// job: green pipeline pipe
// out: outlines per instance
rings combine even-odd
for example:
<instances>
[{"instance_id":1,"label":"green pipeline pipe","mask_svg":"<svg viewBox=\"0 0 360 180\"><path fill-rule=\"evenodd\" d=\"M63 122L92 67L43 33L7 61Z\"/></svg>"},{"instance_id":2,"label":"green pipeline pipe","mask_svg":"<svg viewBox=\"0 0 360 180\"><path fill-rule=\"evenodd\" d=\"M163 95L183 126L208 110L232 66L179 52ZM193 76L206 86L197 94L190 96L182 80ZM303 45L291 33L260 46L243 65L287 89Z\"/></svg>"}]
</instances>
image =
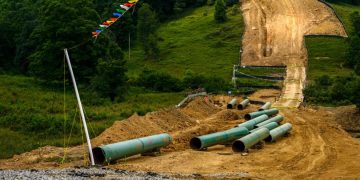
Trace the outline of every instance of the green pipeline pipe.
<instances>
[{"instance_id":1,"label":"green pipeline pipe","mask_svg":"<svg viewBox=\"0 0 360 180\"><path fill-rule=\"evenodd\" d=\"M98 164L102 164L105 162L109 163L118 159L142 153L151 151L155 149L169 145L172 141L172 137L168 134L163 133L165 134L160 134L131 140L105 145L98 147L97 147L92 150L94 155L95 163Z\"/></svg>"},{"instance_id":2,"label":"green pipeline pipe","mask_svg":"<svg viewBox=\"0 0 360 180\"><path fill-rule=\"evenodd\" d=\"M270 130L271 131L273 129L278 127L280 125L276 122L271 122L267 124L258 128L254 129L248 132L252 133L262 128L266 128Z\"/></svg>"},{"instance_id":3,"label":"green pipeline pipe","mask_svg":"<svg viewBox=\"0 0 360 180\"><path fill-rule=\"evenodd\" d=\"M227 108L228 109L233 109L233 107L236 107L237 103L238 103L236 98L234 98L228 103Z\"/></svg>"},{"instance_id":4,"label":"green pipeline pipe","mask_svg":"<svg viewBox=\"0 0 360 180\"><path fill-rule=\"evenodd\" d=\"M249 103L250 102L249 99L246 99L242 101L237 107L239 110L243 110Z\"/></svg>"},{"instance_id":5,"label":"green pipeline pipe","mask_svg":"<svg viewBox=\"0 0 360 180\"><path fill-rule=\"evenodd\" d=\"M227 143L237 139L248 134L249 134L249 132L247 128L243 127L237 127L224 131L210 134L192 138L190 141L190 146L192 149L199 150L209 147L214 145Z\"/></svg>"},{"instance_id":6,"label":"green pipeline pipe","mask_svg":"<svg viewBox=\"0 0 360 180\"><path fill-rule=\"evenodd\" d=\"M262 122L255 125L255 128L258 128L263 126L269 123L273 122L277 122L277 123L281 122L284 118L282 115L278 115L274 117Z\"/></svg>"},{"instance_id":7,"label":"green pipeline pipe","mask_svg":"<svg viewBox=\"0 0 360 180\"><path fill-rule=\"evenodd\" d=\"M270 142L272 142L276 140L281 137L287 133L292 129L292 125L290 123L286 123L282 125L277 128L274 129L270 131L270 135L265 139L265 141Z\"/></svg>"},{"instance_id":8,"label":"green pipeline pipe","mask_svg":"<svg viewBox=\"0 0 360 180\"><path fill-rule=\"evenodd\" d=\"M259 112L260 111L266 110L271 108L271 103L270 102L266 102L264 105L259 108Z\"/></svg>"},{"instance_id":9,"label":"green pipeline pipe","mask_svg":"<svg viewBox=\"0 0 360 180\"><path fill-rule=\"evenodd\" d=\"M268 137L270 133L270 131L266 128L262 128L250 134L239 139L234 142L232 146L232 150L235 152L242 152L248 149L262 140Z\"/></svg>"},{"instance_id":10,"label":"green pipeline pipe","mask_svg":"<svg viewBox=\"0 0 360 180\"><path fill-rule=\"evenodd\" d=\"M260 111L250 113L246 114L244 118L246 119L244 120L249 120L255 118L264 114L265 114L269 116L277 114L279 112L278 109L274 108L272 109L271 109Z\"/></svg>"},{"instance_id":11,"label":"green pipeline pipe","mask_svg":"<svg viewBox=\"0 0 360 180\"><path fill-rule=\"evenodd\" d=\"M245 122L238 125L235 127L245 127L250 130L254 128L256 124L260 123L268 119L269 117L265 114L260 116Z\"/></svg>"}]
</instances>

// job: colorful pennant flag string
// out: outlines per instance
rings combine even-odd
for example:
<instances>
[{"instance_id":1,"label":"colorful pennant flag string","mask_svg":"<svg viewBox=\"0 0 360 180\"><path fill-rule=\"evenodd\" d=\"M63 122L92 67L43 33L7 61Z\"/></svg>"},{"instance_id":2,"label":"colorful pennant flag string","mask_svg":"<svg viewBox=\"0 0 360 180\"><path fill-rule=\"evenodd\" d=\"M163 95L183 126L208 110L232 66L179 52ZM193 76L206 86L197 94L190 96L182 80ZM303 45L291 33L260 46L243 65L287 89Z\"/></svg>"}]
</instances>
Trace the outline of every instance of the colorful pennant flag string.
<instances>
[{"instance_id":1,"label":"colorful pennant flag string","mask_svg":"<svg viewBox=\"0 0 360 180\"><path fill-rule=\"evenodd\" d=\"M124 3L120 5L120 8L118 8L117 7L116 12L115 11L112 15L112 17L105 21L101 24L99 26L93 33L92 31L92 36L93 38L97 38L100 34L102 32L108 28L123 16L131 7L135 6L138 1L139 0L130 0L126 3Z\"/></svg>"}]
</instances>

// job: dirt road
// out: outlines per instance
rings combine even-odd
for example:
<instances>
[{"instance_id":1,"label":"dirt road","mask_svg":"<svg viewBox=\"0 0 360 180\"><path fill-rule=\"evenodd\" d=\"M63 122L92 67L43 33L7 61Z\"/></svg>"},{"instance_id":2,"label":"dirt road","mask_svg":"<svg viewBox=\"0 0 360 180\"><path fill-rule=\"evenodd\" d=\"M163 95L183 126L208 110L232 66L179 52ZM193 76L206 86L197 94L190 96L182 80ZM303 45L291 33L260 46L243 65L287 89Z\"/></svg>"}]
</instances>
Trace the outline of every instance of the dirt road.
<instances>
[{"instance_id":1,"label":"dirt road","mask_svg":"<svg viewBox=\"0 0 360 180\"><path fill-rule=\"evenodd\" d=\"M330 8L317 0L244 0L242 4L242 9L246 27L242 45L241 65L274 66L287 66L287 77L284 83L283 95L275 105L278 107L298 107L302 101L302 89L305 85L307 60L307 53L304 41L304 36L309 35L329 35L346 36L346 33L342 25Z\"/></svg>"}]
</instances>

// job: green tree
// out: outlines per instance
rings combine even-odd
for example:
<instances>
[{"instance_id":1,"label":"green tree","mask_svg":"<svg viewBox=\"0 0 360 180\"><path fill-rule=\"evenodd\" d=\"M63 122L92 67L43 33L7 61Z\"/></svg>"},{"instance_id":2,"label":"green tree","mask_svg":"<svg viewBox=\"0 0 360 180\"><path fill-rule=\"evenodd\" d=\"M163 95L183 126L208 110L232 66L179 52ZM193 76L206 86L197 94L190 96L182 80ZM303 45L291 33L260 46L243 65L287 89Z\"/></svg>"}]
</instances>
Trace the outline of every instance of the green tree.
<instances>
[{"instance_id":1,"label":"green tree","mask_svg":"<svg viewBox=\"0 0 360 180\"><path fill-rule=\"evenodd\" d=\"M109 42L107 48L110 55L99 59L96 69L97 73L91 81L93 87L99 95L103 97L109 97L113 102L117 96L122 99L127 89L127 77L125 74L127 70L126 66L126 62L123 57L123 54L120 48L114 42Z\"/></svg>"},{"instance_id":2,"label":"green tree","mask_svg":"<svg viewBox=\"0 0 360 180\"><path fill-rule=\"evenodd\" d=\"M354 27L354 31L355 31L350 37L348 41L349 43L349 47L346 53L346 59L345 64L346 66L354 69L356 74L360 75L360 14L357 12L351 14L351 19Z\"/></svg>"},{"instance_id":3,"label":"green tree","mask_svg":"<svg viewBox=\"0 0 360 180\"><path fill-rule=\"evenodd\" d=\"M215 9L214 17L217 22L225 22L227 20L226 9L225 5L223 0L216 0Z\"/></svg>"},{"instance_id":4,"label":"green tree","mask_svg":"<svg viewBox=\"0 0 360 180\"><path fill-rule=\"evenodd\" d=\"M158 58L159 54L159 49L157 43L157 38L156 31L155 33L158 23L158 21L155 12L151 10L150 6L148 4L144 3L138 12L138 25L137 23L138 38L144 50L146 58L150 58L154 59Z\"/></svg>"},{"instance_id":5,"label":"green tree","mask_svg":"<svg viewBox=\"0 0 360 180\"><path fill-rule=\"evenodd\" d=\"M32 74L42 79L49 80L55 80L62 79L63 75L62 67L63 65L63 48L70 48L69 52L72 60L74 71L76 72L77 78L81 81L86 80L88 82L95 73L95 68L98 58L103 57L105 52L103 46L102 48L101 43L105 42L104 35L100 37L100 40L94 45L91 41L91 33L97 25L96 19L99 17L97 13L93 8L93 4L91 2L83 0L82 1L70 0L65 2L58 0L47 0L40 7L40 12L37 25L31 35L30 40L36 42L36 47L32 54L29 56L30 62L29 69ZM77 48L71 51L71 47L75 47Z\"/></svg>"}]
</instances>

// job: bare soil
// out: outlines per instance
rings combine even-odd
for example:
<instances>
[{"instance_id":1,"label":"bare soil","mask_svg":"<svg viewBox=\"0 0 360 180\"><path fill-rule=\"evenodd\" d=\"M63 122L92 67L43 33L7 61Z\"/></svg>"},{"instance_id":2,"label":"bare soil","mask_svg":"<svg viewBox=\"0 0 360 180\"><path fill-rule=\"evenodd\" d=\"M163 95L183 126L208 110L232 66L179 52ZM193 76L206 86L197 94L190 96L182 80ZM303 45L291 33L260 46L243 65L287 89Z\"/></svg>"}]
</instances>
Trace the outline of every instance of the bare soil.
<instances>
[{"instance_id":1,"label":"bare soil","mask_svg":"<svg viewBox=\"0 0 360 180\"><path fill-rule=\"evenodd\" d=\"M135 115L124 121L115 122L114 125L92 140L92 144L95 146L166 132L174 138L173 144L162 149L162 155L154 157L135 156L120 160L108 166L109 168L139 171L148 171L172 174L190 175L195 173L205 177L220 173L232 178L244 177L245 172L246 177L261 178L319 178L323 179L334 178L360 178L360 156L359 152L360 146L360 141L353 138L341 128L336 121L338 116L337 109L315 109L311 108L303 109L285 109L280 112L286 117L285 121L293 124L293 129L289 136L285 137L274 143L267 143L257 149L250 149L248 154L233 153L230 147L219 145L210 148L206 151L197 151L190 149L188 142L192 137L228 129L242 122L244 114L257 110L258 106L251 105L244 110L228 110L223 102L227 102L234 97L216 96L210 98L208 102L202 98L198 98L190 103L183 109L168 108L141 116ZM56 161L64 156L64 149L55 147L45 147L31 151L0 162L0 169L13 169L36 168L42 169L65 168L86 165L83 163L88 163L85 146L78 146L67 149L68 162L62 164ZM212 103L217 100L223 104L220 108ZM260 91L256 96L262 96ZM263 90L267 94L271 91Z\"/></svg>"}]
</instances>

